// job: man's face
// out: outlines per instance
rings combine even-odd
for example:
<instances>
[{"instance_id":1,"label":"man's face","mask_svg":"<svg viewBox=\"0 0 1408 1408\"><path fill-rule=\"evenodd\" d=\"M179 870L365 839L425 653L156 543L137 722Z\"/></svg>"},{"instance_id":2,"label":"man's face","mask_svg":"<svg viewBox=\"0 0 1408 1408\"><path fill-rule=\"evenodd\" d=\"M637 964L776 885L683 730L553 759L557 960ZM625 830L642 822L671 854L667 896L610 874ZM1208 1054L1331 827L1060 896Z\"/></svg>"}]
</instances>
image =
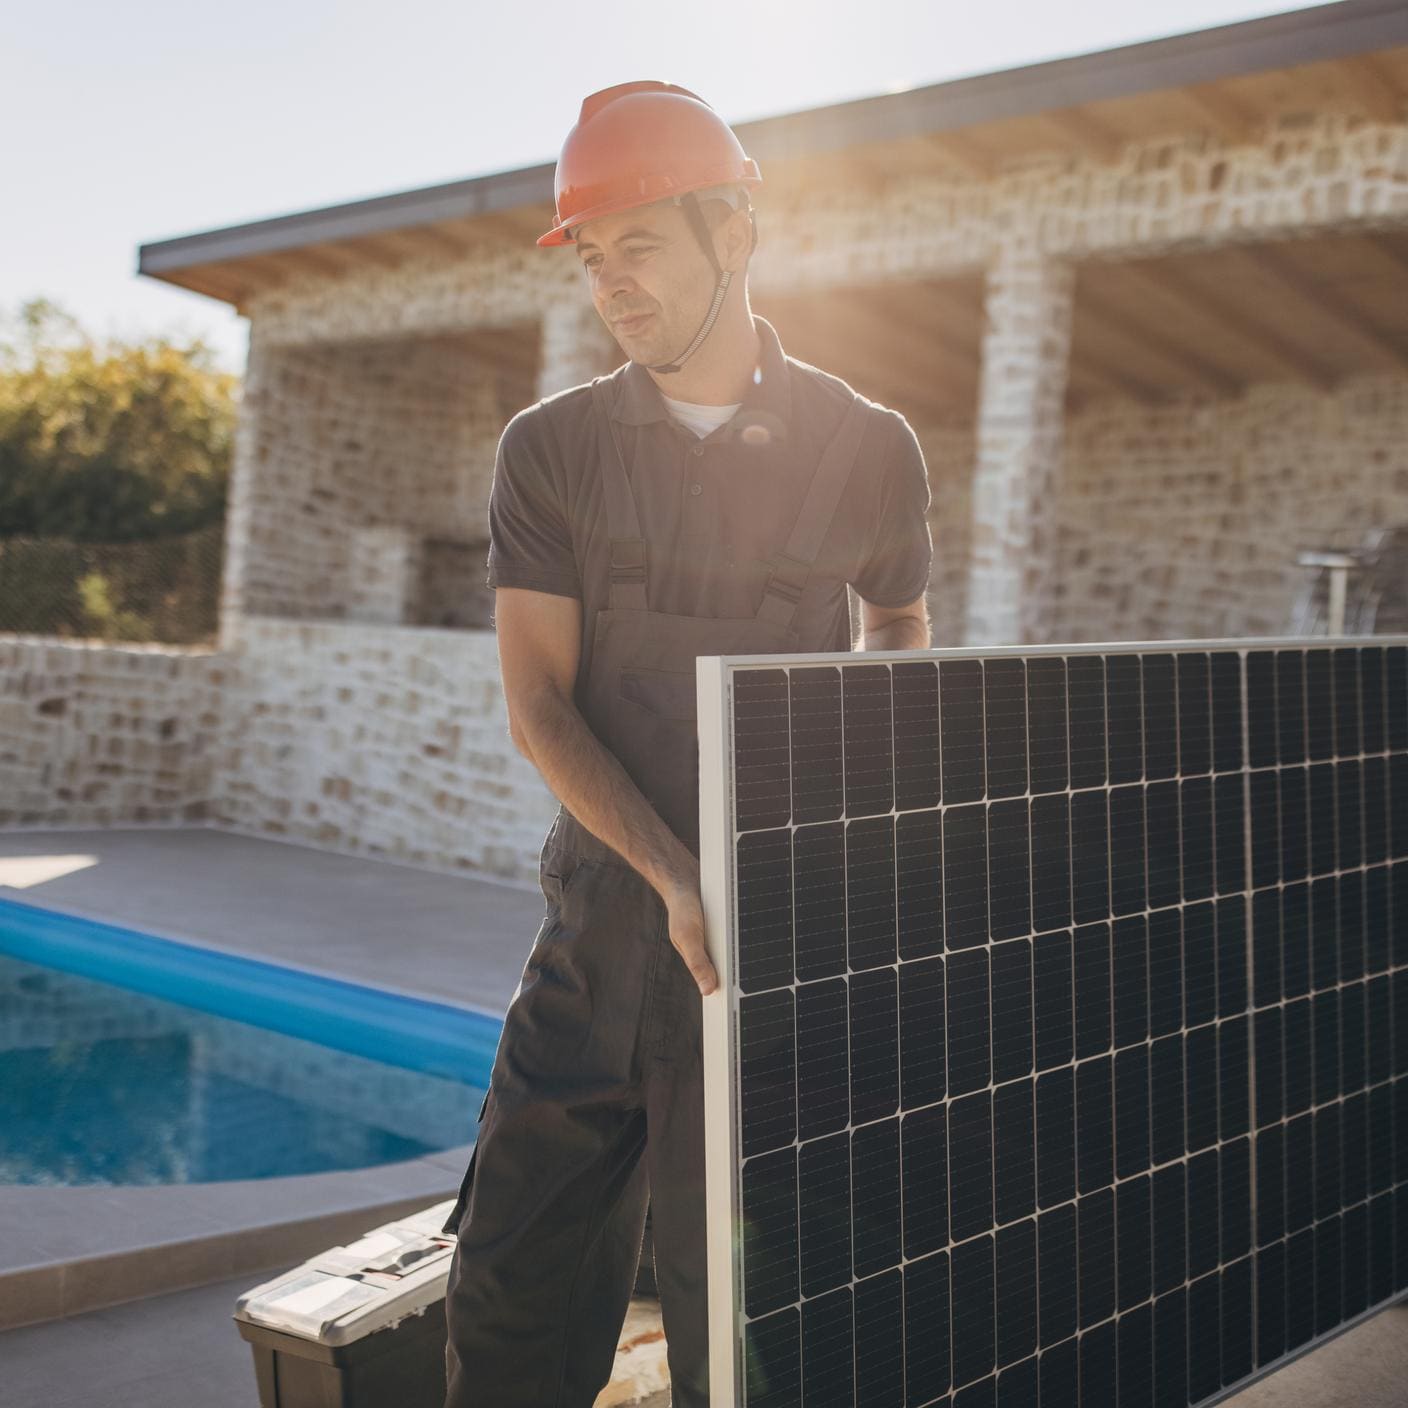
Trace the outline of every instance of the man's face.
<instances>
[{"instance_id":1,"label":"man's face","mask_svg":"<svg viewBox=\"0 0 1408 1408\"><path fill-rule=\"evenodd\" d=\"M634 361L650 365L666 362L679 353L694 335L707 312L718 281L681 208L668 201L648 206L599 217L578 228L576 246L596 309L624 352ZM723 202L707 201L702 206L712 230L731 213ZM728 266L718 239L722 266Z\"/></svg>"}]
</instances>

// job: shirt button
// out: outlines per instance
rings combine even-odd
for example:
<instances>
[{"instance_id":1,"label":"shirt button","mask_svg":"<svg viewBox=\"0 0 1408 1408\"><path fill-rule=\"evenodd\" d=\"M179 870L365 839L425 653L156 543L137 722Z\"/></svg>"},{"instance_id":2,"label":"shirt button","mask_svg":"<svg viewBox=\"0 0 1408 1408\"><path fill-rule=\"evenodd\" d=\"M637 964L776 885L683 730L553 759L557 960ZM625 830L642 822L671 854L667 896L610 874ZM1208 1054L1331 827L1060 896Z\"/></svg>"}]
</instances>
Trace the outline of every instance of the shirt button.
<instances>
[{"instance_id":1,"label":"shirt button","mask_svg":"<svg viewBox=\"0 0 1408 1408\"><path fill-rule=\"evenodd\" d=\"M699 483L693 483L690 487L690 491L691 495L699 495L702 491L702 485Z\"/></svg>"},{"instance_id":2,"label":"shirt button","mask_svg":"<svg viewBox=\"0 0 1408 1408\"><path fill-rule=\"evenodd\" d=\"M692 448L692 452L696 457L701 456L704 452L704 447L701 445L696 445Z\"/></svg>"}]
</instances>

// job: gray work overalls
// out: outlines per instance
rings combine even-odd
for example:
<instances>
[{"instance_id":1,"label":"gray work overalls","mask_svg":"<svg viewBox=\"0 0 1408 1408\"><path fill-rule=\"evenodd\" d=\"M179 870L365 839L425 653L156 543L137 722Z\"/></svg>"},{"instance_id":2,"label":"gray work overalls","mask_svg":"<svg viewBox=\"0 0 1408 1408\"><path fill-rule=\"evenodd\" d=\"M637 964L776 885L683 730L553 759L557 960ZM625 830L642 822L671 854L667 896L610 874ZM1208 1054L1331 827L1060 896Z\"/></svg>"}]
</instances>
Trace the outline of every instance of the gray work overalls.
<instances>
[{"instance_id":1,"label":"gray work overalls","mask_svg":"<svg viewBox=\"0 0 1408 1408\"><path fill-rule=\"evenodd\" d=\"M505 1018L467 1172L446 1231L459 1233L447 1290L447 1408L589 1408L609 1379L640 1256L647 1200L651 1209L656 1274L675 1408L708 1408L701 993L670 939L664 900L635 869L562 807L550 827L539 858L546 912ZM655 612L647 606L647 571L667 569L667 558L648 554L610 414L611 386L599 378L592 386L611 549L609 608L597 613L589 676L579 705L586 721L674 832L698 856L698 760L694 663L698 655L803 651L791 619L856 457L870 402L854 399L818 468L755 617L713 618Z\"/></svg>"}]
</instances>

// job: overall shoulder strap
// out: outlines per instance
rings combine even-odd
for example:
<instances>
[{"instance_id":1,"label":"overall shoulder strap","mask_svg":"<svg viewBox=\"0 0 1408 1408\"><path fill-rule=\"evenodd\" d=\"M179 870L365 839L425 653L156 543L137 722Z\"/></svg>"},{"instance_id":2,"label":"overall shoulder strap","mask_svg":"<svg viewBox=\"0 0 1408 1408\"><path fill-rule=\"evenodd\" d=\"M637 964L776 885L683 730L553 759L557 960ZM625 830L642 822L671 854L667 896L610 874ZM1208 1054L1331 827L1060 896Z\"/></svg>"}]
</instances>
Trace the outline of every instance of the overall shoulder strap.
<instances>
[{"instance_id":1,"label":"overall shoulder strap","mask_svg":"<svg viewBox=\"0 0 1408 1408\"><path fill-rule=\"evenodd\" d=\"M774 563L757 617L786 626L790 625L820 548L835 514L840 497L855 465L871 402L856 393L815 471L805 498L784 549L773 557Z\"/></svg>"},{"instance_id":2,"label":"overall shoulder strap","mask_svg":"<svg viewBox=\"0 0 1408 1408\"><path fill-rule=\"evenodd\" d=\"M647 578L646 542L641 535L637 511L611 413L614 399L608 379L598 377L591 384L599 453L600 472L605 495L610 551L609 607L645 610Z\"/></svg>"}]
</instances>

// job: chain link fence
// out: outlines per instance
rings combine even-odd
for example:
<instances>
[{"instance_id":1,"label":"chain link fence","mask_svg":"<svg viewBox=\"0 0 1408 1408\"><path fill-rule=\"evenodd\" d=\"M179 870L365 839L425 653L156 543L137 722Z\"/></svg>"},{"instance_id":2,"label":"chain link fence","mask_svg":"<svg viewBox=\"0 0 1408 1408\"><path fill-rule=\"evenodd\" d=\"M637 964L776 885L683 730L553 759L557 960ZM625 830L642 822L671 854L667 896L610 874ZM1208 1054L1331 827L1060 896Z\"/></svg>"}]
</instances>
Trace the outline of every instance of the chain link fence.
<instances>
[{"instance_id":1,"label":"chain link fence","mask_svg":"<svg viewBox=\"0 0 1408 1408\"><path fill-rule=\"evenodd\" d=\"M225 527L219 522L182 535L119 543L96 543L53 538L0 538L0 631L80 638L190 644L215 643Z\"/></svg>"}]
</instances>

